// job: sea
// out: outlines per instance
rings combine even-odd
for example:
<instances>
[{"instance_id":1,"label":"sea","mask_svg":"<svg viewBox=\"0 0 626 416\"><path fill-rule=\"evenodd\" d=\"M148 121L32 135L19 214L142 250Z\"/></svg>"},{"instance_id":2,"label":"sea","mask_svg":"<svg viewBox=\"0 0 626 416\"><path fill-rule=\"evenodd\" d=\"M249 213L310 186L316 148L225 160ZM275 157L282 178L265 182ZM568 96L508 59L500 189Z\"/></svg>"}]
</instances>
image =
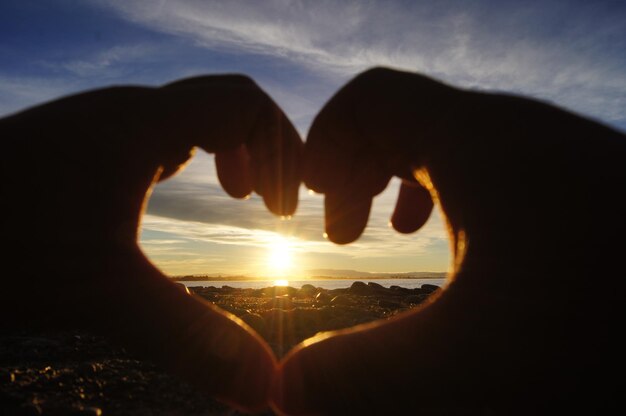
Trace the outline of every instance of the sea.
<instances>
[{"instance_id":1,"label":"sea","mask_svg":"<svg viewBox=\"0 0 626 416\"><path fill-rule=\"evenodd\" d=\"M439 286L445 286L446 278L416 278L404 279L388 278L386 279L323 279L317 280L313 279L297 280L287 280L283 279L277 280L266 280L262 279L256 280L210 280L188 281L178 281L189 287L208 287L213 286L219 288L223 286L227 286L235 288L249 288L256 289L274 286L290 286L295 288L299 288L306 284L330 290L350 287L355 281L368 282L375 282L385 287L398 286L411 289L421 287L422 284L433 284Z\"/></svg>"}]
</instances>

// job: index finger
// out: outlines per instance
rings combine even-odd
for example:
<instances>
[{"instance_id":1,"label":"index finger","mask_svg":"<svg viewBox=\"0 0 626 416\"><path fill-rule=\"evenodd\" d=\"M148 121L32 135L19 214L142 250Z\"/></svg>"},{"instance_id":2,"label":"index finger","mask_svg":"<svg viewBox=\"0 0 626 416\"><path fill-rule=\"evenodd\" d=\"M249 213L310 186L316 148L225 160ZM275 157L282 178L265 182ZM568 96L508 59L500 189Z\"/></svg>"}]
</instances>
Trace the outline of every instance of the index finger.
<instances>
[{"instance_id":1,"label":"index finger","mask_svg":"<svg viewBox=\"0 0 626 416\"><path fill-rule=\"evenodd\" d=\"M167 118L180 117L175 124L187 138L181 138L182 142L174 140L174 146L187 145L198 146L208 152L215 152L219 179L226 192L235 197L243 197L253 190L262 195L268 209L278 215L292 215L296 209L299 185L301 181L300 167L302 148L302 140L293 125L272 99L249 78L241 76L220 76L216 77L200 77L171 84L163 88L163 94L174 103L182 103L182 105L172 105L172 112Z\"/></svg>"}]
</instances>

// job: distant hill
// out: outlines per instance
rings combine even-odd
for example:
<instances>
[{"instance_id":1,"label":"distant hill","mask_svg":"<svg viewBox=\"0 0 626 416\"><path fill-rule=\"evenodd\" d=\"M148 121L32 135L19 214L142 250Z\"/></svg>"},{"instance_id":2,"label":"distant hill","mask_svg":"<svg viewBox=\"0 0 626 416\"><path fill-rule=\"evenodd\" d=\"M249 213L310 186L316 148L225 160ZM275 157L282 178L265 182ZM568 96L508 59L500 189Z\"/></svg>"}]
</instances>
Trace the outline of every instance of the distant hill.
<instances>
[{"instance_id":1,"label":"distant hill","mask_svg":"<svg viewBox=\"0 0 626 416\"><path fill-rule=\"evenodd\" d=\"M241 275L227 276L220 274L205 274L201 275L195 275L175 276L171 276L171 279L177 281L203 281L207 280L224 281L232 281L251 280L255 280L255 278Z\"/></svg>"},{"instance_id":2,"label":"distant hill","mask_svg":"<svg viewBox=\"0 0 626 416\"><path fill-rule=\"evenodd\" d=\"M390 273L367 272L345 269L312 269L305 272L308 277L313 278L351 278L349 279L358 278L399 278L403 279L412 278L445 278L448 274L445 272L412 272Z\"/></svg>"},{"instance_id":3,"label":"distant hill","mask_svg":"<svg viewBox=\"0 0 626 416\"><path fill-rule=\"evenodd\" d=\"M447 272L414 272L392 273L381 273L367 272L345 269L311 269L305 271L302 276L293 277L294 279L305 278L330 279L383 279L387 278L391 279L432 278L446 278ZM254 276L236 275L226 275L214 273L212 274L176 276L171 276L172 280L179 281L202 281L206 280L223 281L234 281L259 280L259 277Z\"/></svg>"}]
</instances>

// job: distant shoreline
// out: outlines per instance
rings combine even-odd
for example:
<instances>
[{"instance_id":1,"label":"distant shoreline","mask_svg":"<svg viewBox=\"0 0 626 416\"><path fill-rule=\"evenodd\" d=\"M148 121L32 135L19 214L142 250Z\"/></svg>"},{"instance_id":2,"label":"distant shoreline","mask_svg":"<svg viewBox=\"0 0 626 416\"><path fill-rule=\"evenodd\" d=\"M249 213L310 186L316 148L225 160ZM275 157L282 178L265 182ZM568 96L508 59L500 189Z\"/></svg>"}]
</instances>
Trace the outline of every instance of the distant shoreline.
<instances>
[{"instance_id":1,"label":"distant shoreline","mask_svg":"<svg viewBox=\"0 0 626 416\"><path fill-rule=\"evenodd\" d=\"M441 279L445 277L445 273L440 275L424 276L404 276L400 275L396 276L344 276L340 277L326 276L294 277L287 278L283 277L260 277L238 276L220 276L216 277L210 276L173 276L169 278L175 281L261 281L282 280L295 281L318 280L388 280L411 279Z\"/></svg>"}]
</instances>

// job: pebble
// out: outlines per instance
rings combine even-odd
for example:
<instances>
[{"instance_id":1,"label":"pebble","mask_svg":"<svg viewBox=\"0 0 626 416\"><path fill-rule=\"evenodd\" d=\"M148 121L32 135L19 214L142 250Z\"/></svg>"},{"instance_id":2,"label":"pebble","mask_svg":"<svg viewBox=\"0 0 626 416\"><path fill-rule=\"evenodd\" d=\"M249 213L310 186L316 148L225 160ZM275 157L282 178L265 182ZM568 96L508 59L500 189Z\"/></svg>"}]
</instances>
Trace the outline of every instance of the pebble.
<instances>
[{"instance_id":1,"label":"pebble","mask_svg":"<svg viewBox=\"0 0 626 416\"><path fill-rule=\"evenodd\" d=\"M413 290L395 285L391 285L389 289L397 294L402 294L406 295L413 294Z\"/></svg>"},{"instance_id":2,"label":"pebble","mask_svg":"<svg viewBox=\"0 0 626 416\"><path fill-rule=\"evenodd\" d=\"M175 283L178 287L186 293L188 294L192 294L191 293L187 286L182 283Z\"/></svg>"},{"instance_id":3,"label":"pebble","mask_svg":"<svg viewBox=\"0 0 626 416\"><path fill-rule=\"evenodd\" d=\"M372 288L377 289L387 290L386 289L386 288L380 284L375 282L368 282L367 285Z\"/></svg>"}]
</instances>

